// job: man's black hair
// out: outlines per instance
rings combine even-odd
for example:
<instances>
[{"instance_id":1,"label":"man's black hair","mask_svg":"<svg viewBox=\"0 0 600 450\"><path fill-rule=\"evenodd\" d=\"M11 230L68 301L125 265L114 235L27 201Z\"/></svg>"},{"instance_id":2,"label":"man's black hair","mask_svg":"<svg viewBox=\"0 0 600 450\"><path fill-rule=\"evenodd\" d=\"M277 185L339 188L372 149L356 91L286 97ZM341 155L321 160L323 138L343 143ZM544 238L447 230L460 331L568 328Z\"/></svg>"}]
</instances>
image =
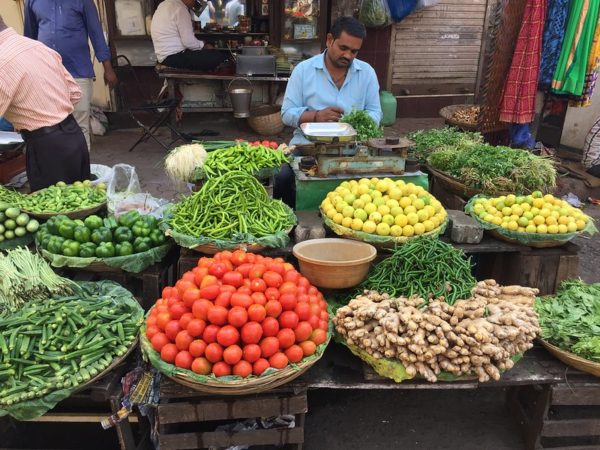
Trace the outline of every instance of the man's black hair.
<instances>
[{"instance_id":1,"label":"man's black hair","mask_svg":"<svg viewBox=\"0 0 600 450\"><path fill-rule=\"evenodd\" d=\"M342 32L346 32L349 35L361 39L365 39L366 35L366 29L363 24L353 17L349 16L342 16L337 18L333 24L330 32L334 39L338 39L341 35Z\"/></svg>"}]
</instances>

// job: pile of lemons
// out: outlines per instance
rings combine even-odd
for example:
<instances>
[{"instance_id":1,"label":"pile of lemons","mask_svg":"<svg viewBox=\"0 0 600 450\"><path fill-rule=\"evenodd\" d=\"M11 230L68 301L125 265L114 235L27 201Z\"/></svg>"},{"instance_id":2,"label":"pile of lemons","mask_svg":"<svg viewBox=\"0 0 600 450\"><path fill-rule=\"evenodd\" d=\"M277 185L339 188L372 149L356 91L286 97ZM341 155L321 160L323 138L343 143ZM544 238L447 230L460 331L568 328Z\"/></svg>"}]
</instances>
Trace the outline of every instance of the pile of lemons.
<instances>
[{"instance_id":1,"label":"pile of lemons","mask_svg":"<svg viewBox=\"0 0 600 450\"><path fill-rule=\"evenodd\" d=\"M550 194L543 195L540 191L535 191L531 195L523 196L508 195L495 198L478 198L473 203L472 212L482 220L512 231L545 234L559 234L572 233L583 230L590 219L581 210L571 206L567 202L557 198Z\"/></svg>"},{"instance_id":2,"label":"pile of lemons","mask_svg":"<svg viewBox=\"0 0 600 450\"><path fill-rule=\"evenodd\" d=\"M394 181L388 178L364 178L359 180L343 181L334 191L329 192L321 204L322 213L337 224L350 229L380 236L405 237L417 236L435 230L446 220L447 214L440 202L421 187L401 180Z\"/></svg>"}]
</instances>

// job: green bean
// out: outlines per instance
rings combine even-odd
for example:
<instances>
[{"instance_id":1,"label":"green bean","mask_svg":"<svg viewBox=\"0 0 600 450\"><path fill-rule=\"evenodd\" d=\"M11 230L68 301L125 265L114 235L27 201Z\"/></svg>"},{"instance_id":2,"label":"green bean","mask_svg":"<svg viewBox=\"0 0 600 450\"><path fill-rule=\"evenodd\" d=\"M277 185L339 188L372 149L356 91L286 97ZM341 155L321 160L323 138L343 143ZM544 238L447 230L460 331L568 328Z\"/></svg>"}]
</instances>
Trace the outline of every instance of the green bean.
<instances>
[{"instance_id":1,"label":"green bean","mask_svg":"<svg viewBox=\"0 0 600 450\"><path fill-rule=\"evenodd\" d=\"M256 146L252 146L247 143L239 142L235 145L227 148L222 148L209 153L204 164L203 169L207 178L218 176L230 171L244 171L251 174L257 174L260 170L272 168L276 169L289 162L288 157L281 151L260 145Z\"/></svg>"}]
</instances>

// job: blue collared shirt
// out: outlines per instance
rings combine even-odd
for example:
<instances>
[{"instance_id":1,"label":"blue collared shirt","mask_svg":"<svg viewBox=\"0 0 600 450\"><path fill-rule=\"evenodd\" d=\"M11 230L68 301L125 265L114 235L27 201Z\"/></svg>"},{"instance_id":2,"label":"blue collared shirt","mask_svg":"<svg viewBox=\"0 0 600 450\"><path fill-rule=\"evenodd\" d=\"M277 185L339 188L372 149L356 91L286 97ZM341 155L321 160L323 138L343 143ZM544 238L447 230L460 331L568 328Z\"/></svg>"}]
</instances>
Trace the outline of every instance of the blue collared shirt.
<instances>
[{"instance_id":1,"label":"blue collared shirt","mask_svg":"<svg viewBox=\"0 0 600 450\"><path fill-rule=\"evenodd\" d=\"M382 118L382 113L379 96L379 85L375 71L368 63L354 59L348 70L346 78L342 87L338 89L325 66L324 58L325 52L300 63L294 69L288 82L282 106L282 119L285 124L296 128L290 144L303 144L310 143L304 137L299 127L299 120L302 114L308 110L314 111L333 106L341 107L348 114L352 109L365 110L379 124Z\"/></svg>"},{"instance_id":2,"label":"blue collared shirt","mask_svg":"<svg viewBox=\"0 0 600 450\"><path fill-rule=\"evenodd\" d=\"M59 53L61 55L63 64L74 78L94 78L94 72L88 42L88 36L92 43L97 59L101 62L111 59L111 54L105 39L99 19L97 10L93 0L25 0L24 35L32 39L38 40Z\"/></svg>"}]
</instances>

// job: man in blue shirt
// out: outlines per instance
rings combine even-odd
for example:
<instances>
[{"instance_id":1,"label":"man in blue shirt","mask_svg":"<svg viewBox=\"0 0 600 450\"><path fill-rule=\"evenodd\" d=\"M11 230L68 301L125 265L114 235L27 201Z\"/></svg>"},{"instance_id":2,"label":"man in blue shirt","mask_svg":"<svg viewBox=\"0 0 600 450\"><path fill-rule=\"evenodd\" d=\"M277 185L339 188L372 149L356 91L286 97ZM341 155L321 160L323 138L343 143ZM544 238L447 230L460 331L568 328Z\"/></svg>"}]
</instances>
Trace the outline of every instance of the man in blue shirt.
<instances>
[{"instance_id":1,"label":"man in blue shirt","mask_svg":"<svg viewBox=\"0 0 600 450\"><path fill-rule=\"evenodd\" d=\"M327 47L325 52L302 62L294 69L288 82L282 106L282 119L285 124L296 128L290 145L309 144L299 128L300 124L308 122L337 122L345 113L349 113L353 109L364 110L379 124L382 118L382 112L379 97L379 83L374 69L368 64L356 58L367 32L364 25L352 17L339 17L332 26L331 31L327 36ZM285 166L278 178L274 190L275 197L283 199L286 203L293 205L295 198L293 176L290 168Z\"/></svg>"},{"instance_id":2,"label":"man in blue shirt","mask_svg":"<svg viewBox=\"0 0 600 450\"><path fill-rule=\"evenodd\" d=\"M99 19L97 10L93 0L25 0L24 35L32 39L39 40L60 54L63 64L81 88L82 94L81 99L77 104L73 114L84 134L89 151L90 147L90 111L93 86L94 72L88 42L88 37L92 43L97 59L103 64L105 82L111 87L117 86L118 80L111 63L111 53L106 42Z\"/></svg>"}]
</instances>

